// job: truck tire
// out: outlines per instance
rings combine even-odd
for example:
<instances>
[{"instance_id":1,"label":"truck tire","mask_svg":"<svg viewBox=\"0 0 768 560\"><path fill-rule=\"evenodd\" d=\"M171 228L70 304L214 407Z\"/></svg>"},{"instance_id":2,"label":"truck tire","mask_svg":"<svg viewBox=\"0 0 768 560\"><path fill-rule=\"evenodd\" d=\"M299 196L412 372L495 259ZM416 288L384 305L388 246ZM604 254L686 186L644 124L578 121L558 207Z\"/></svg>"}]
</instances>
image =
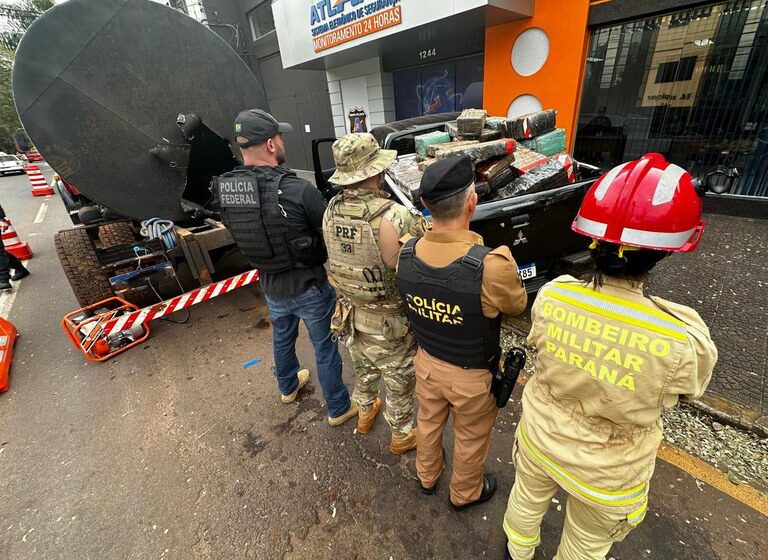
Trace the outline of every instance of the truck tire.
<instances>
[{"instance_id":1,"label":"truck tire","mask_svg":"<svg viewBox=\"0 0 768 560\"><path fill-rule=\"evenodd\" d=\"M85 307L114 296L107 275L103 270L94 250L93 244L86 230L82 228L63 230L54 235L54 243L57 255L65 274L80 305Z\"/></svg>"},{"instance_id":2,"label":"truck tire","mask_svg":"<svg viewBox=\"0 0 768 560\"><path fill-rule=\"evenodd\" d=\"M131 226L128 222L116 222L99 226L98 233L102 247L106 248L118 245L129 244L136 244L136 236Z\"/></svg>"}]
</instances>

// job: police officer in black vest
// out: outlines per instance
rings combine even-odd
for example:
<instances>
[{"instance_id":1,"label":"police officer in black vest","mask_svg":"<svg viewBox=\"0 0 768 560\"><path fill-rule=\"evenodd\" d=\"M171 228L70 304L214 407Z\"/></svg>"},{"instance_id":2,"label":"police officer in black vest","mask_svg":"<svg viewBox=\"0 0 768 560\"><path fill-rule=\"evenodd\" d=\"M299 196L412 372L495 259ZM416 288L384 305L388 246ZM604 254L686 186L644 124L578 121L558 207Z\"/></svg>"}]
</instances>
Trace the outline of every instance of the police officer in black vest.
<instances>
[{"instance_id":1,"label":"police officer in black vest","mask_svg":"<svg viewBox=\"0 0 768 560\"><path fill-rule=\"evenodd\" d=\"M416 370L416 391L419 401L417 440L417 471L423 493L432 494L444 469L443 434L449 415L453 418L455 441L450 489L450 505L458 511L490 499L497 487L494 476L482 472L491 441L491 433L498 409L490 392L492 376L499 364L501 313L520 315L526 308L527 296L509 247L503 246L493 250L484 246L482 238L468 229L478 201L474 185L474 170L470 158L465 156L439 161L428 167L423 176L419 192L422 202L432 214L433 228L420 239L407 242L400 254L398 269L398 285L407 307L408 318L419 346L414 362Z\"/></svg>"},{"instance_id":2,"label":"police officer in black vest","mask_svg":"<svg viewBox=\"0 0 768 560\"><path fill-rule=\"evenodd\" d=\"M313 185L282 166L285 161L285 148L282 134L293 131L291 124L278 122L273 116L261 110L247 110L239 114L235 123L236 140L241 150L244 165L218 178L213 188L223 221L233 235L238 246L260 272L261 285L269 307L273 328L275 371L283 404L292 404L310 376L309 370L300 367L295 350L300 319L304 322L315 350L319 381L328 407L328 421L334 427L357 415L358 409L350 400L349 393L342 379L342 360L329 328L336 302L336 294L328 282L324 264L328 258L322 235L322 224L326 203L321 193Z\"/></svg>"}]
</instances>

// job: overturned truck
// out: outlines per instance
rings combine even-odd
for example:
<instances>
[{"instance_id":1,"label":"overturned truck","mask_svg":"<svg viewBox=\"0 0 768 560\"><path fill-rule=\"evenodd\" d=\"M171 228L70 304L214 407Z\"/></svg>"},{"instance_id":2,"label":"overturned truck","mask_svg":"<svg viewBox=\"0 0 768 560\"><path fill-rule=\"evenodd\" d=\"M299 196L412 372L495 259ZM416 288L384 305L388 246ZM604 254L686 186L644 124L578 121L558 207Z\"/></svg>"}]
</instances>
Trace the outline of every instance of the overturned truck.
<instances>
[{"instance_id":1,"label":"overturned truck","mask_svg":"<svg viewBox=\"0 0 768 560\"><path fill-rule=\"evenodd\" d=\"M182 13L149 0L71 0L48 11L31 26L18 47L13 70L13 87L18 114L30 138L57 174L84 195L78 218L82 225L55 234L56 251L78 301L85 306L117 294L143 306L158 300L164 284L206 285L218 274L248 267L230 235L211 209L210 179L239 165L228 140L236 115L245 108L267 107L262 87L239 56L216 34Z\"/></svg>"}]
</instances>

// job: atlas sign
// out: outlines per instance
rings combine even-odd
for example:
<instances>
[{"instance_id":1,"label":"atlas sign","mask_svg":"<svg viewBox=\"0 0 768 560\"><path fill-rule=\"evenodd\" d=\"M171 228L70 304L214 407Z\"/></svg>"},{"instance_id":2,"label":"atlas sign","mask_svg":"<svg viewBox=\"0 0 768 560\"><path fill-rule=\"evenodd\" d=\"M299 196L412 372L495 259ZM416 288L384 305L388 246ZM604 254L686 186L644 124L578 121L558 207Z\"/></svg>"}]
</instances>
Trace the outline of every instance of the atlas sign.
<instances>
[{"instance_id":1,"label":"atlas sign","mask_svg":"<svg viewBox=\"0 0 768 560\"><path fill-rule=\"evenodd\" d=\"M401 0L320 0L310 6L310 26L312 34L314 51L320 52L354 40L402 24Z\"/></svg>"}]
</instances>

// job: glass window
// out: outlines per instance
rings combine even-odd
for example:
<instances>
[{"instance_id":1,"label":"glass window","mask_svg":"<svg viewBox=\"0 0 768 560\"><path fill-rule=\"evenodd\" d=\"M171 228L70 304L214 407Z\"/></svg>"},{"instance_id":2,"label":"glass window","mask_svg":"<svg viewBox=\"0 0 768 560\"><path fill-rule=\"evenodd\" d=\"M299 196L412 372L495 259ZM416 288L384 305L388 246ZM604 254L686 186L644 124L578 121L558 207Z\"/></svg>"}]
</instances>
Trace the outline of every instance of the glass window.
<instances>
[{"instance_id":1,"label":"glass window","mask_svg":"<svg viewBox=\"0 0 768 560\"><path fill-rule=\"evenodd\" d=\"M396 115L397 120L442 113L460 111L466 108L482 108L483 92L483 70L484 58L482 54L455 60L403 70L395 71L393 75Z\"/></svg>"},{"instance_id":2,"label":"glass window","mask_svg":"<svg viewBox=\"0 0 768 560\"><path fill-rule=\"evenodd\" d=\"M737 0L592 30L574 152L578 159L608 168L652 151L661 152L671 161L701 177L718 165L732 165L739 169L741 177L735 190L737 194L768 196L768 0Z\"/></svg>"},{"instance_id":3,"label":"glass window","mask_svg":"<svg viewBox=\"0 0 768 560\"><path fill-rule=\"evenodd\" d=\"M252 33L252 39L255 41L267 34L275 30L275 26L271 6L271 2L268 0L252 10L247 14Z\"/></svg>"}]
</instances>

